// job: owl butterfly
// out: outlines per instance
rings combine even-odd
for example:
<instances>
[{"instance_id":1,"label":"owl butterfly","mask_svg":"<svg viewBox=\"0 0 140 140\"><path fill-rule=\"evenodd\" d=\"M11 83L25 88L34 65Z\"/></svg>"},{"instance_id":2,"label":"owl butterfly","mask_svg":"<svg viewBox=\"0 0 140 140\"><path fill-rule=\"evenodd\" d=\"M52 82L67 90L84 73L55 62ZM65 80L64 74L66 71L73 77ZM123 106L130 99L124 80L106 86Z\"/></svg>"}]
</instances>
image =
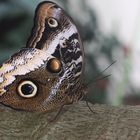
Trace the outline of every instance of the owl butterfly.
<instances>
[{"instance_id":1,"label":"owl butterfly","mask_svg":"<svg viewBox=\"0 0 140 140\"><path fill-rule=\"evenodd\" d=\"M30 36L25 47L15 54L1 66L0 71L0 102L5 105L10 107L16 109L31 111L44 111L48 112L54 110L63 106L63 105L70 104L79 100L85 95L83 88L82 80L84 68L84 53L82 44L80 36L76 26L71 18L65 13L63 9L56 4L52 2L45 1L39 4L36 10L34 20L34 25Z\"/></svg>"}]
</instances>

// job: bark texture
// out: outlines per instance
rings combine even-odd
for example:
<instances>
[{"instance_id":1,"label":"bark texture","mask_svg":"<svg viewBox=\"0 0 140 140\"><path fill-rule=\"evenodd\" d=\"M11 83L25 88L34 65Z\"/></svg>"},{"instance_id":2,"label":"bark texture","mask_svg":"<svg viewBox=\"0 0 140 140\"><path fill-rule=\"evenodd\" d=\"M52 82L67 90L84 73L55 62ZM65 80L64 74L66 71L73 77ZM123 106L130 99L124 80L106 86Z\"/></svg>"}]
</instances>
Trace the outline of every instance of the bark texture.
<instances>
[{"instance_id":1,"label":"bark texture","mask_svg":"<svg viewBox=\"0 0 140 140\"><path fill-rule=\"evenodd\" d=\"M33 113L29 112L17 111L3 107L1 107L0 111L0 140L57 140L140 140L140 106L127 106L115 107L104 105L95 105L89 104L94 111L94 115L91 111L90 112L84 101L79 103L65 107L57 119L57 120L49 124L47 120L55 116L56 112L50 113Z\"/></svg>"}]
</instances>

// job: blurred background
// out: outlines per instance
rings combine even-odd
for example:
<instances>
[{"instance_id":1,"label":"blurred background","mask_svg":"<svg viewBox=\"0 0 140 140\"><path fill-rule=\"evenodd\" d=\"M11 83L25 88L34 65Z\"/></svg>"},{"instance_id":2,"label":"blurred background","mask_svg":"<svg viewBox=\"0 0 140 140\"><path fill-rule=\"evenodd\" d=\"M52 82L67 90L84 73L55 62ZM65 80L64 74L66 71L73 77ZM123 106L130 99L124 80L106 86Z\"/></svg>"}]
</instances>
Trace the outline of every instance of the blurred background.
<instances>
[{"instance_id":1,"label":"blurred background","mask_svg":"<svg viewBox=\"0 0 140 140\"><path fill-rule=\"evenodd\" d=\"M88 100L93 103L105 103L113 105L119 105L124 104L135 105L140 104L140 37L140 0L113 0L115 1L109 0L66 0L52 0L59 4L74 20L78 26L80 33L82 37L86 55L85 83L89 85L89 89ZM33 23L34 12L36 7L41 0L0 0L0 64L21 48L25 46L27 40L30 34ZM111 76L107 78L100 78L106 76L111 74ZM110 64L116 60L116 63L112 65ZM105 69L110 65L111 65L106 71Z\"/></svg>"}]
</instances>

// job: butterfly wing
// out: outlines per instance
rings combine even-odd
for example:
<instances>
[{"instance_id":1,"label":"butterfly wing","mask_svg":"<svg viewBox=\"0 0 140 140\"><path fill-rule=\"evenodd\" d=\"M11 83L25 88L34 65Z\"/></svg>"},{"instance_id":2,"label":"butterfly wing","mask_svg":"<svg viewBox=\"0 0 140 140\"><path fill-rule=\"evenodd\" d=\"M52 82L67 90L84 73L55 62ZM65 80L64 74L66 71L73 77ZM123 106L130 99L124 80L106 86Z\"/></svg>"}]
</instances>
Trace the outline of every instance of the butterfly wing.
<instances>
[{"instance_id":1,"label":"butterfly wing","mask_svg":"<svg viewBox=\"0 0 140 140\"><path fill-rule=\"evenodd\" d=\"M27 43L27 47L19 52L13 55L10 60L6 61L3 65L0 70L0 93L1 95L0 102L11 107L18 109L34 111L35 110L46 111L50 111L63 105L71 103L76 100L78 100L81 96L78 91L81 88L84 63L84 52L79 33L74 23L70 17L64 12L64 10L54 3L50 2L43 2L37 7L34 20L34 25L30 36Z\"/></svg>"}]
</instances>

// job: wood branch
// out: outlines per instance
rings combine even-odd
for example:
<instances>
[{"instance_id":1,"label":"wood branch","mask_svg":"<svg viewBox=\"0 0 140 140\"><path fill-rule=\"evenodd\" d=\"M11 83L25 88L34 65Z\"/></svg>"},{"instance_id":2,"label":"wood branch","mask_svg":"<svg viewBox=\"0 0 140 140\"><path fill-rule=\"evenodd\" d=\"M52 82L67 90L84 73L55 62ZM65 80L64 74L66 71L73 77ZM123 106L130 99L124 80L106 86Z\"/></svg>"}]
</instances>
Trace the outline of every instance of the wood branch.
<instances>
[{"instance_id":1,"label":"wood branch","mask_svg":"<svg viewBox=\"0 0 140 140\"><path fill-rule=\"evenodd\" d=\"M65 107L56 121L48 124L48 119L54 117L57 112L49 113L34 113L21 111L17 111L10 109L1 108L0 121L0 140L16 140L14 139L22 140L24 139L29 140L140 140L140 106L127 106L115 107L104 105L94 105L90 104L95 113L93 114L87 107L85 102L79 102L79 103Z\"/></svg>"}]
</instances>

